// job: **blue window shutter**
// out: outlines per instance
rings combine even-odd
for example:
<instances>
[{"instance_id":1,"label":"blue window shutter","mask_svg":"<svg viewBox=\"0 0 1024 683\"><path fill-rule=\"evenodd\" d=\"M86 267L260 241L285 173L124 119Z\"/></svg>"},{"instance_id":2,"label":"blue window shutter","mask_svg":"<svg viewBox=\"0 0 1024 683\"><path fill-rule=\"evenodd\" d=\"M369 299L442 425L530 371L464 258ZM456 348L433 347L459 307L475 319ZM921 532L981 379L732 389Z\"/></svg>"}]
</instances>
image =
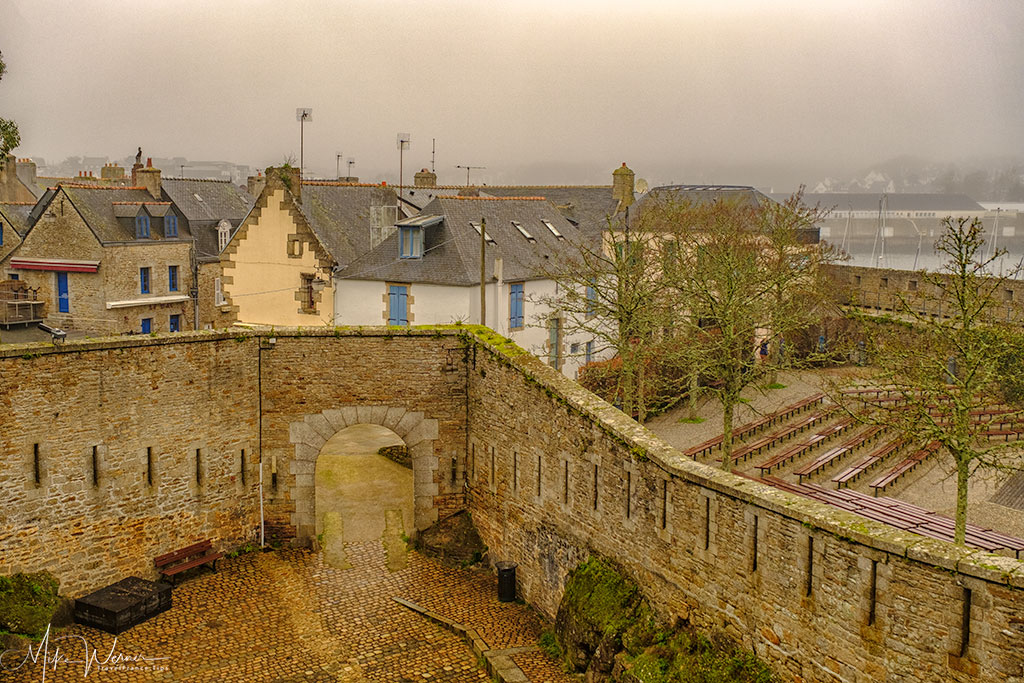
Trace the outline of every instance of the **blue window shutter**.
<instances>
[{"instance_id":1,"label":"blue window shutter","mask_svg":"<svg viewBox=\"0 0 1024 683\"><path fill-rule=\"evenodd\" d=\"M68 276L66 272L58 272L57 275L58 301L58 309L60 313L70 313L69 299Z\"/></svg>"},{"instance_id":2,"label":"blue window shutter","mask_svg":"<svg viewBox=\"0 0 1024 683\"><path fill-rule=\"evenodd\" d=\"M140 268L140 292L144 294L150 293L150 270L147 266Z\"/></svg>"},{"instance_id":3,"label":"blue window shutter","mask_svg":"<svg viewBox=\"0 0 1024 683\"><path fill-rule=\"evenodd\" d=\"M181 318L180 314L172 314L169 319L169 330L172 332L176 332L180 331L180 322Z\"/></svg>"},{"instance_id":4,"label":"blue window shutter","mask_svg":"<svg viewBox=\"0 0 1024 683\"><path fill-rule=\"evenodd\" d=\"M141 332L144 334L149 334L152 330L152 318L145 318L141 320Z\"/></svg>"},{"instance_id":5,"label":"blue window shutter","mask_svg":"<svg viewBox=\"0 0 1024 683\"><path fill-rule=\"evenodd\" d=\"M407 296L408 296L407 287L398 285L391 285L389 288L389 302L388 325L408 325Z\"/></svg>"},{"instance_id":6,"label":"blue window shutter","mask_svg":"<svg viewBox=\"0 0 1024 683\"><path fill-rule=\"evenodd\" d=\"M165 216L165 237L178 237L178 229L177 216L169 213Z\"/></svg>"},{"instance_id":7,"label":"blue window shutter","mask_svg":"<svg viewBox=\"0 0 1024 683\"><path fill-rule=\"evenodd\" d=\"M168 287L169 291L174 292L178 291L178 266L174 265L168 266Z\"/></svg>"},{"instance_id":8,"label":"blue window shutter","mask_svg":"<svg viewBox=\"0 0 1024 683\"><path fill-rule=\"evenodd\" d=\"M524 294L524 284L518 283L510 285L510 318L509 323L511 328L520 328L524 326L523 296Z\"/></svg>"}]
</instances>

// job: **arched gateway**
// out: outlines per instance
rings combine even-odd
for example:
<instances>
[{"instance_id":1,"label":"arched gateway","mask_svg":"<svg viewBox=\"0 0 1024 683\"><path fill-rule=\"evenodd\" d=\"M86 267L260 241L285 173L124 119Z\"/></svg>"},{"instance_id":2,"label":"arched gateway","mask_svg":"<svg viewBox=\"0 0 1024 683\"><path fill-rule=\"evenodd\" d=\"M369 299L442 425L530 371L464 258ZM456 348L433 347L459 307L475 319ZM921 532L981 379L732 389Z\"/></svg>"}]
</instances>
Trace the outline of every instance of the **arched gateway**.
<instances>
[{"instance_id":1,"label":"arched gateway","mask_svg":"<svg viewBox=\"0 0 1024 683\"><path fill-rule=\"evenodd\" d=\"M435 452L435 442L438 437L438 421L425 417L422 411L412 411L402 407L376 406L347 406L306 415L301 420L290 423L290 441L294 446L294 456L291 466L294 482L292 497L295 506L291 521L296 531L296 541L308 545L315 536L315 478L316 460L324 444L339 431L355 424L376 424L395 432L406 443L412 463L415 527L417 531L427 528L438 519L438 512L434 504L434 497L439 494L437 480L438 458Z\"/></svg>"}]
</instances>

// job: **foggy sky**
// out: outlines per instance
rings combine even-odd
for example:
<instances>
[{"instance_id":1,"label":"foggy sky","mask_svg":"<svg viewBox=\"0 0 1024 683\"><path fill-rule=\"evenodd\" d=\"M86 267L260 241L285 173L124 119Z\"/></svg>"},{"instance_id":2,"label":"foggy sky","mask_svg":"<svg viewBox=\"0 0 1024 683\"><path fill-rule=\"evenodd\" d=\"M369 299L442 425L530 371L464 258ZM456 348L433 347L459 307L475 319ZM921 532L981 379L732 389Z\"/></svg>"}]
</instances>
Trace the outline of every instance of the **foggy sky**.
<instances>
[{"instance_id":1,"label":"foggy sky","mask_svg":"<svg viewBox=\"0 0 1024 683\"><path fill-rule=\"evenodd\" d=\"M937 160L1024 153L1024 2L879 0L759 2L753 0L487 1L339 0L335 1L125 0L0 0L0 44L9 72L0 84L0 116L17 120L23 139L15 154L56 162L71 154L125 157L141 145L146 156L227 160L262 168L300 154L296 106L312 106L314 120L305 129L306 173L334 177L338 151L357 159L353 172L366 180L397 179L396 132L410 132L413 141L405 156L406 183L416 169L430 165L431 138L436 138L439 182L464 183L456 164L486 166L472 180L495 183L610 183L610 172L623 161L649 181L757 183L792 177L806 182L907 153Z\"/></svg>"}]
</instances>

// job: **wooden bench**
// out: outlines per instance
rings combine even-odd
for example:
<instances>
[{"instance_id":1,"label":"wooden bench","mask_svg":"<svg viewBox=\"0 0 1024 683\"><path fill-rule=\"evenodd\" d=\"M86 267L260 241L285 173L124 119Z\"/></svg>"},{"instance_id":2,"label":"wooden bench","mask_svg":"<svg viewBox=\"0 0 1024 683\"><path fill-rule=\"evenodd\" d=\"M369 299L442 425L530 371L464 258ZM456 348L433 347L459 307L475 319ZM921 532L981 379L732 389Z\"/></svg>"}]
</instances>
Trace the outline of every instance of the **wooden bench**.
<instances>
[{"instance_id":1,"label":"wooden bench","mask_svg":"<svg viewBox=\"0 0 1024 683\"><path fill-rule=\"evenodd\" d=\"M936 451L938 450L939 446L938 442L933 442L915 452L899 463L885 474L870 483L869 486L873 489L876 496L888 486L895 482L899 477L915 468Z\"/></svg>"},{"instance_id":2,"label":"wooden bench","mask_svg":"<svg viewBox=\"0 0 1024 683\"><path fill-rule=\"evenodd\" d=\"M171 579L173 583L177 574L208 563L216 572L216 561L223 557L223 553L213 551L211 538L200 542L178 550L159 556L153 562L162 575Z\"/></svg>"}]
</instances>

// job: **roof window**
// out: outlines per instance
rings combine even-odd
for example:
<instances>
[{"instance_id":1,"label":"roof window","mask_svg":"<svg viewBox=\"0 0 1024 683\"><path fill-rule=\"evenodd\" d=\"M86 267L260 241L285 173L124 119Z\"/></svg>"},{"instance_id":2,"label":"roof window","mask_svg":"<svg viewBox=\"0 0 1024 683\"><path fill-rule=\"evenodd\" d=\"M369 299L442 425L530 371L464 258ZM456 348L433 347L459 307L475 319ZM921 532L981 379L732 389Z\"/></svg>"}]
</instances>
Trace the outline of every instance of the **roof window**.
<instances>
[{"instance_id":1,"label":"roof window","mask_svg":"<svg viewBox=\"0 0 1024 683\"><path fill-rule=\"evenodd\" d=\"M482 234L481 233L481 225L475 221L470 223L478 235ZM485 241L491 244L495 244L495 242L488 232L485 235Z\"/></svg>"},{"instance_id":2,"label":"roof window","mask_svg":"<svg viewBox=\"0 0 1024 683\"><path fill-rule=\"evenodd\" d=\"M512 225L518 230L520 234L530 242L536 242L536 240L522 225L522 224L516 221L511 221Z\"/></svg>"},{"instance_id":3,"label":"roof window","mask_svg":"<svg viewBox=\"0 0 1024 683\"><path fill-rule=\"evenodd\" d=\"M550 221L546 220L540 221L546 226L553 236L559 239L564 239L564 237Z\"/></svg>"}]
</instances>

